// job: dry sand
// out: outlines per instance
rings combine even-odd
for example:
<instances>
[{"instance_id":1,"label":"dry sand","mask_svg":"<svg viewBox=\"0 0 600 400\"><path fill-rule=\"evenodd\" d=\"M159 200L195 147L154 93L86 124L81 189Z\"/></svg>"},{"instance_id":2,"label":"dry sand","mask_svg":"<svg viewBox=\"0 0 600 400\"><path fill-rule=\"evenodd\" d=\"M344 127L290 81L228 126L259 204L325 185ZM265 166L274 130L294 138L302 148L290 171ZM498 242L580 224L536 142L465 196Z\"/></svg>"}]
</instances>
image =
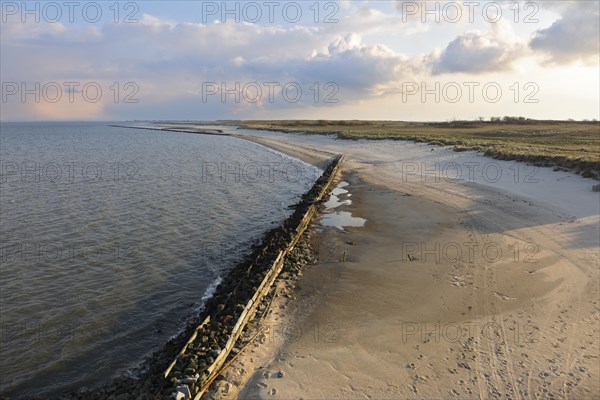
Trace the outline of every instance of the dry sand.
<instances>
[{"instance_id":1,"label":"dry sand","mask_svg":"<svg viewBox=\"0 0 600 400\"><path fill-rule=\"evenodd\" d=\"M343 168L352 204L338 208L368 220L365 227L340 229L324 226L312 235L320 262L305 271L291 297L276 296L265 335L233 364L221 386L220 397L304 399L339 398L511 398L599 398L599 368L599 231L597 206L589 203L593 196L574 202L574 210L556 208L542 198L525 198L505 188L444 180L432 183L400 178L397 163L382 155L346 146L301 146L272 139L256 138L252 139L309 162L316 162L333 153L342 152L347 156ZM291 291L280 282L280 295ZM544 186L535 189L543 196Z\"/></svg>"}]
</instances>

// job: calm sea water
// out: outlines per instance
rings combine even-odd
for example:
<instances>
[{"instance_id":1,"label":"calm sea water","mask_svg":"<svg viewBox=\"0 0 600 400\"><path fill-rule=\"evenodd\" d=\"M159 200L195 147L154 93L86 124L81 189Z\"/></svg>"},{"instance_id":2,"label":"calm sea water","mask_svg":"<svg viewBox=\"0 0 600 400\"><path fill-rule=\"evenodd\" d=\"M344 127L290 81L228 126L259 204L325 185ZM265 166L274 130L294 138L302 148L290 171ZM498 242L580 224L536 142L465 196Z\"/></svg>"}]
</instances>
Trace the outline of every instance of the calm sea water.
<instances>
[{"instance_id":1,"label":"calm sea water","mask_svg":"<svg viewBox=\"0 0 600 400\"><path fill-rule=\"evenodd\" d=\"M120 374L132 373L145 357L182 329L187 316L201 308L202 302L221 277L258 242L262 234L289 215L288 205L295 203L317 178L318 171L301 162L255 144L234 138L107 127L105 123L2 123L0 131L0 201L2 266L0 272L0 317L1 321L0 392L19 397L56 394L62 391L101 384Z\"/></svg>"}]
</instances>

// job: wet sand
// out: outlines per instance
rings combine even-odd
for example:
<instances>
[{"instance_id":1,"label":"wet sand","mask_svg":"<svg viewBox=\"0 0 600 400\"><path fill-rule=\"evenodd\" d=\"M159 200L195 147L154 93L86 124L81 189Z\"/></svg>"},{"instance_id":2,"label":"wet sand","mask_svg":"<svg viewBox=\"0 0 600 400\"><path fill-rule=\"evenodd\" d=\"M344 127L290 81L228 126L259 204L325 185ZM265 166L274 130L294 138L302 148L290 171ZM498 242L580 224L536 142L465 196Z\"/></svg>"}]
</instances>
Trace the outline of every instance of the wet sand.
<instances>
[{"instance_id":1,"label":"wet sand","mask_svg":"<svg viewBox=\"0 0 600 400\"><path fill-rule=\"evenodd\" d=\"M372 153L373 161L366 160L363 153L345 150L346 160L342 168L352 204L337 208L367 220L365 227L319 227L311 237L320 262L306 269L293 291L280 282L280 295L275 299L268 333L233 365L226 379L241 388L240 392L229 384L221 397L260 398L595 398L599 397L599 284L598 216L593 205L569 213L549 206L542 199L525 198L498 188L444 181L431 184L398 178L397 165ZM293 145L279 140L258 138L254 140L312 163L341 149ZM570 215L579 212L578 219Z\"/></svg>"}]
</instances>

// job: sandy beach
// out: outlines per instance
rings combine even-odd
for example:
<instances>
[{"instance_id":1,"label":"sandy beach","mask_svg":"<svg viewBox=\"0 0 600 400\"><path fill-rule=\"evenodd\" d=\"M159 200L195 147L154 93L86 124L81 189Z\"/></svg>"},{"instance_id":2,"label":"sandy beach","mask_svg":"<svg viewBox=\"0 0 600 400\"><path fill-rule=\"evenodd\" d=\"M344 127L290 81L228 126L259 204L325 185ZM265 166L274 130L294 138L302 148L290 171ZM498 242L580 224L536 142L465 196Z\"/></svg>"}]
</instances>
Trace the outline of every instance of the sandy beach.
<instances>
[{"instance_id":1,"label":"sandy beach","mask_svg":"<svg viewBox=\"0 0 600 400\"><path fill-rule=\"evenodd\" d=\"M600 399L600 0L576 1L349 1L1 1L0 201L0 400L441 399Z\"/></svg>"},{"instance_id":2,"label":"sandy beach","mask_svg":"<svg viewBox=\"0 0 600 400\"><path fill-rule=\"evenodd\" d=\"M545 169L536 170L535 181L509 179L481 182L450 179L447 174L436 180L431 171L428 180L407 167L409 162L462 162L466 160L497 163L503 171L511 166L469 153L455 153L445 149L399 142L396 146L385 143L334 143L309 145L310 139L259 138L250 139L314 164L336 152L346 155L341 179L349 184L344 198L352 203L337 208L367 220L365 227L316 227L310 237L319 261L305 270L293 290L280 281L266 333L230 367L217 398L510 398L597 398L599 392L599 347L599 194L591 191L594 181Z\"/></svg>"}]
</instances>

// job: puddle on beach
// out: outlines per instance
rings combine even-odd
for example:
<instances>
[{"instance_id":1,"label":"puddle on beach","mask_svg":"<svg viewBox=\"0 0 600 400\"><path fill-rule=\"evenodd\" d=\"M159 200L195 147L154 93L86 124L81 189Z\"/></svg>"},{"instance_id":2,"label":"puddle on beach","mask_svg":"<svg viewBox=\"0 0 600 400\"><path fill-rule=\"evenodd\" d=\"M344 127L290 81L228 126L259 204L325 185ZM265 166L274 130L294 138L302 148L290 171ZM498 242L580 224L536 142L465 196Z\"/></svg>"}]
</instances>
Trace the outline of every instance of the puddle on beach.
<instances>
[{"instance_id":1,"label":"puddle on beach","mask_svg":"<svg viewBox=\"0 0 600 400\"><path fill-rule=\"evenodd\" d=\"M324 203L326 208L323 213L320 221L322 226L329 226L344 230L344 227L361 227L365 225L366 219L352 216L351 212L341 211L335 211L336 208L343 205L349 205L352 203L350 199L351 194L343 188L349 185L349 183L342 181L336 188L332 190L332 193L328 201ZM341 199L342 196L346 198Z\"/></svg>"}]
</instances>

